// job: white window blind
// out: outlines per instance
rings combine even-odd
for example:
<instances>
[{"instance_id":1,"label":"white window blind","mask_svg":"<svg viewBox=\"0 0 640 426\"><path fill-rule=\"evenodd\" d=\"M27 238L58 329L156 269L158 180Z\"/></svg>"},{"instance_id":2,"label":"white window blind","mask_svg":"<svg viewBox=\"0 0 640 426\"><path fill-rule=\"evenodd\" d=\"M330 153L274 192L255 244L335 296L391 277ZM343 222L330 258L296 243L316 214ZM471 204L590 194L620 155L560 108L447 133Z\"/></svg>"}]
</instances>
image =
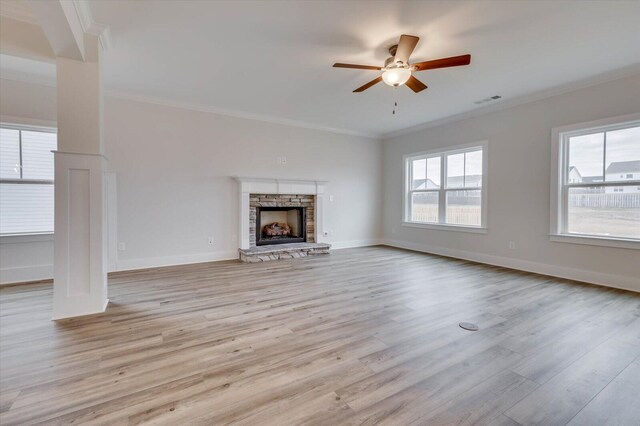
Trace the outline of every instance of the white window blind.
<instances>
[{"instance_id":1,"label":"white window blind","mask_svg":"<svg viewBox=\"0 0 640 426\"><path fill-rule=\"evenodd\" d=\"M47 131L2 125L0 129L0 234L51 233L54 228L54 167L52 150L56 150L57 142L56 134L52 131Z\"/></svg>"}]
</instances>

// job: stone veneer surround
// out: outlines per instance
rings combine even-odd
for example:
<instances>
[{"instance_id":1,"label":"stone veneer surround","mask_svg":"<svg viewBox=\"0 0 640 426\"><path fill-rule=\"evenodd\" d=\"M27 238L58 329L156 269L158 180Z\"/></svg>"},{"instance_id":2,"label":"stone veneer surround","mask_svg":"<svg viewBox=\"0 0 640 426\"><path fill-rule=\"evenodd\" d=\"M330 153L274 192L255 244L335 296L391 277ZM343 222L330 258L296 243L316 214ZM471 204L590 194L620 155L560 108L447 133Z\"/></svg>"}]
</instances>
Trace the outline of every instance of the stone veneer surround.
<instances>
[{"instance_id":1,"label":"stone veneer surround","mask_svg":"<svg viewBox=\"0 0 640 426\"><path fill-rule=\"evenodd\" d=\"M306 221L305 225L307 242L311 243L315 242L315 196L304 194L249 194L249 237L250 247L256 247L256 231L257 207L305 207L306 215Z\"/></svg>"},{"instance_id":2,"label":"stone veneer surround","mask_svg":"<svg viewBox=\"0 0 640 426\"><path fill-rule=\"evenodd\" d=\"M239 256L242 261L249 262L254 262L301 257L318 254L328 254L331 245L326 243L324 219L324 193L326 182L313 180L300 180L234 177L238 183L239 197L239 236L238 240ZM280 202L283 207L289 203L293 207L302 206L307 207L307 243L300 243L255 246L255 238L256 208L261 202L266 206L276 207Z\"/></svg>"}]
</instances>

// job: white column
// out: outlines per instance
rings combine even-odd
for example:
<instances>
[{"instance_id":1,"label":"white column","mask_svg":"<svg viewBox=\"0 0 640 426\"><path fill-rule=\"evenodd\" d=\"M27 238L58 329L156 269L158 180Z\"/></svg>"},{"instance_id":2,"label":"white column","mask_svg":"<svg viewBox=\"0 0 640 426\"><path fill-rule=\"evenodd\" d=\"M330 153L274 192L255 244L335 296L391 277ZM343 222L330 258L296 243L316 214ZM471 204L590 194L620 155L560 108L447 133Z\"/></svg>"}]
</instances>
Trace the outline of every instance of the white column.
<instances>
[{"instance_id":1,"label":"white column","mask_svg":"<svg viewBox=\"0 0 640 426\"><path fill-rule=\"evenodd\" d=\"M54 247L54 286L53 319L58 319L103 312L108 302L107 295L106 227L104 179L105 158L100 155L55 152L55 224Z\"/></svg>"},{"instance_id":2,"label":"white column","mask_svg":"<svg viewBox=\"0 0 640 426\"><path fill-rule=\"evenodd\" d=\"M107 304L107 228L105 180L106 160L103 154L102 125L102 88L100 68L100 50L98 38L90 35L84 35L84 61L59 57L57 63L58 133L58 150L55 154L55 183L54 284L53 319L58 319L103 312Z\"/></svg>"}]
</instances>

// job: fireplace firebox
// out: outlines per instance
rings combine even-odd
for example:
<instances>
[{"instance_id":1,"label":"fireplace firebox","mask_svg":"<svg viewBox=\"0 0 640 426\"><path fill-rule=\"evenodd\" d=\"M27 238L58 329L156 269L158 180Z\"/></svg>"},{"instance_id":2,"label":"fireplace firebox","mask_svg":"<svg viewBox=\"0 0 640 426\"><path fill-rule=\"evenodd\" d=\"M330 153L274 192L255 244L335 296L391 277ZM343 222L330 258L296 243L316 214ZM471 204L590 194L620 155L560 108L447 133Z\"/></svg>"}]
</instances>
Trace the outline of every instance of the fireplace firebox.
<instances>
[{"instance_id":1,"label":"fireplace firebox","mask_svg":"<svg viewBox=\"0 0 640 426\"><path fill-rule=\"evenodd\" d=\"M306 242L306 211L305 207L256 207L256 246L264 245Z\"/></svg>"}]
</instances>

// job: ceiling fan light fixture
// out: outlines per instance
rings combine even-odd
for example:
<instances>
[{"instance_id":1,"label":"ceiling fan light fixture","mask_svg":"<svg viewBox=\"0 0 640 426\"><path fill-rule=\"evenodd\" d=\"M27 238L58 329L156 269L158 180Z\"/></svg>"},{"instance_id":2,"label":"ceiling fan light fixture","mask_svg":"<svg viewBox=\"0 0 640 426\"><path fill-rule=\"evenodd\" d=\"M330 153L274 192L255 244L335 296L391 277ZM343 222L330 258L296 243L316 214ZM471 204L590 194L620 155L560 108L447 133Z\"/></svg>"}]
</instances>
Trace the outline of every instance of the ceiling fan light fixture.
<instances>
[{"instance_id":1,"label":"ceiling fan light fixture","mask_svg":"<svg viewBox=\"0 0 640 426\"><path fill-rule=\"evenodd\" d=\"M411 71L409 68L399 67L393 67L385 70L382 74L382 78L384 82L388 85L393 87L397 87L404 84L408 81L411 76Z\"/></svg>"},{"instance_id":2,"label":"ceiling fan light fixture","mask_svg":"<svg viewBox=\"0 0 640 426\"><path fill-rule=\"evenodd\" d=\"M386 59L382 67L367 65L363 65L340 63L335 63L332 67L365 70L383 71L375 79L353 90L354 93L360 93L368 89L382 81L386 84L392 87L398 87L404 84L416 94L428 88L428 86L412 75L414 72L467 65L471 63L471 55L467 54L453 57L449 57L414 63L410 63L410 57L419 41L419 37L404 34L400 36L399 43L390 47L389 52L391 56Z\"/></svg>"}]
</instances>

